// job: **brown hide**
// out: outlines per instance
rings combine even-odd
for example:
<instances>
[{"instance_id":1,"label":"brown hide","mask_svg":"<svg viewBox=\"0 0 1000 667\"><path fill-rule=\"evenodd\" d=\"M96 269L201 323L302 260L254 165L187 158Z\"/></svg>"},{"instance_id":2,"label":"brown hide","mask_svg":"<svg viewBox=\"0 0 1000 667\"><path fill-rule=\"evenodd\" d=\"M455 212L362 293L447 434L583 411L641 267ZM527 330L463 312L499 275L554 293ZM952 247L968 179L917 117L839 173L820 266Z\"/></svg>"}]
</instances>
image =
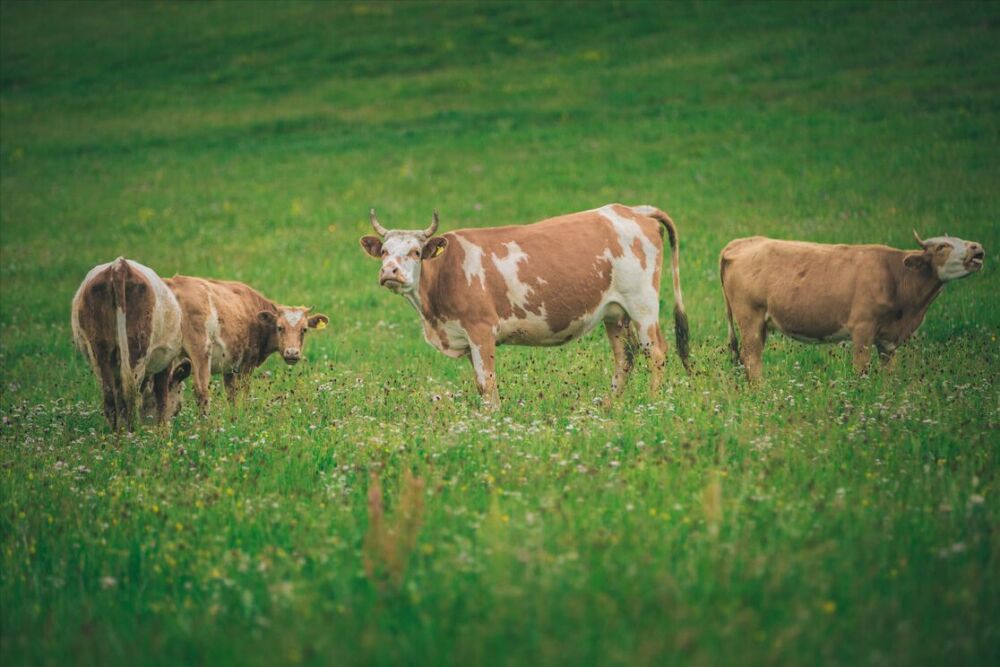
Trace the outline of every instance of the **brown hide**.
<instances>
[{"instance_id":1,"label":"brown hide","mask_svg":"<svg viewBox=\"0 0 1000 667\"><path fill-rule=\"evenodd\" d=\"M132 269L125 260L119 260L94 276L84 287L79 297L76 315L80 333L86 340L92 354L91 363L95 365L102 387L105 417L114 430L123 426L131 429L137 413L140 387L134 386L130 372L148 353L155 299L152 287L142 274ZM117 308L122 305L126 323L127 361L123 368L122 354L117 337Z\"/></svg>"},{"instance_id":2,"label":"brown hide","mask_svg":"<svg viewBox=\"0 0 1000 667\"><path fill-rule=\"evenodd\" d=\"M223 281L178 275L165 281L177 298L183 312L182 325L185 352L193 359L204 354L210 343L207 330L214 306L218 316L219 335L225 345L226 362L235 364L235 368L252 370L264 362L270 354L278 349L273 334L273 327L268 327L257 318L260 311L278 312L276 304L245 284L232 281Z\"/></svg>"},{"instance_id":3,"label":"brown hide","mask_svg":"<svg viewBox=\"0 0 1000 667\"><path fill-rule=\"evenodd\" d=\"M856 323L871 322L891 341L901 332L911 333L918 325L942 285L929 266L910 268L904 266L904 258L922 253L903 251L877 245L852 246L783 241L756 237L732 241L722 253L723 283L727 298L735 305L765 309L775 328L792 336L820 340L832 336Z\"/></svg>"},{"instance_id":4,"label":"brown hide","mask_svg":"<svg viewBox=\"0 0 1000 667\"><path fill-rule=\"evenodd\" d=\"M178 300L183 315L181 324L184 352L191 360L195 392L202 411L207 410L209 399L209 381L212 374L223 374L229 399L235 400L238 390L243 388L252 371L264 362L274 352L282 350L286 363L295 363L300 359L306 330L328 322L326 315L309 315L309 308L292 308L275 303L244 283L183 276L176 276L165 281ZM299 316L293 322L286 318L291 312Z\"/></svg>"},{"instance_id":5,"label":"brown hide","mask_svg":"<svg viewBox=\"0 0 1000 667\"><path fill-rule=\"evenodd\" d=\"M731 325L739 329L743 352L731 329L730 343L735 353L739 353L752 379L760 373L760 354L766 335L765 328L774 328L791 337L801 340L820 342L850 338L854 344L855 366L861 371L867 363L866 349L873 344L888 356L920 326L929 306L944 286L935 269L935 259L920 251L903 251L880 245L830 245L753 237L731 241L721 253L720 275Z\"/></svg>"},{"instance_id":6,"label":"brown hide","mask_svg":"<svg viewBox=\"0 0 1000 667\"><path fill-rule=\"evenodd\" d=\"M623 252L611 223L595 210L552 218L530 225L458 230L442 235L448 242L447 250L439 257L423 262L420 291L425 316L432 325L443 320L455 320L471 331L483 326L491 327L499 320L525 317L526 311L539 316L544 303L548 328L557 335L583 314L596 309L611 282L611 265L605 254L620 258ZM517 264L517 274L520 281L532 288L523 309L511 303L507 294L507 285L493 258L503 260L509 257L511 241L528 257ZM662 253L661 227L656 220L637 214L628 207L616 206L616 212L635 221ZM463 267L467 254L459 237L481 248L485 288L477 275L473 275L470 284ZM662 257L641 259L661 264Z\"/></svg>"}]
</instances>

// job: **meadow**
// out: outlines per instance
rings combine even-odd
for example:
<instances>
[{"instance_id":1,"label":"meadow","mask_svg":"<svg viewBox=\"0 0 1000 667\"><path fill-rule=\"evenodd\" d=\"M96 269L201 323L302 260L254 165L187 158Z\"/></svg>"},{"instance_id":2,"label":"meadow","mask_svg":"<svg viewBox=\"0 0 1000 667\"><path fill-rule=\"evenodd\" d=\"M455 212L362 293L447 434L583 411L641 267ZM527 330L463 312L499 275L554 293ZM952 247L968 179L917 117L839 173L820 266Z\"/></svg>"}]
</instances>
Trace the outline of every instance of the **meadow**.
<instances>
[{"instance_id":1,"label":"meadow","mask_svg":"<svg viewBox=\"0 0 1000 667\"><path fill-rule=\"evenodd\" d=\"M0 656L3 665L144 664L986 665L1000 660L1000 277L1000 5L969 3L68 3L3 2L0 6ZM615 201L659 206L677 221L695 372L685 375L671 344L665 387L650 396L642 360L623 398L604 409L613 360L603 332L557 349L499 348L500 411L482 410L467 361L447 359L424 342L416 315L403 299L377 287L377 266L358 247L372 205L388 227L425 227L436 207L443 229L530 222ZM97 383L70 340L70 300L88 268L123 254L166 276L178 273L244 280L280 302L313 306L332 320L306 342L306 361L290 369L275 357L259 370L246 400L230 408L217 381L210 415L199 417L189 388L184 409L170 427L115 436L102 419ZM761 385L750 389L729 360L716 262L725 242L748 234L911 248L913 227L924 237L948 233L983 243L988 253L984 271L946 288L892 371L856 377L845 346L810 346L772 337ZM671 293L666 281L660 319L670 332Z\"/></svg>"}]
</instances>

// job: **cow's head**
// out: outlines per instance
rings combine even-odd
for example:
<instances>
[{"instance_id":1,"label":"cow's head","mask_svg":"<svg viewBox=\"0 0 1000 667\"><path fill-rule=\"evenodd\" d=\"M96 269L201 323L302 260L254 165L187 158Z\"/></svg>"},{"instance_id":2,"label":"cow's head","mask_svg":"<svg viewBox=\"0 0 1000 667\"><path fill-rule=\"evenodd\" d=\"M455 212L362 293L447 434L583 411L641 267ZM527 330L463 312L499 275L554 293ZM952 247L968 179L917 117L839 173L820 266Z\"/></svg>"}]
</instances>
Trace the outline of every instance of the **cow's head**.
<instances>
[{"instance_id":1,"label":"cow's head","mask_svg":"<svg viewBox=\"0 0 1000 667\"><path fill-rule=\"evenodd\" d=\"M181 410L183 398L183 381L190 375L192 368L191 360L183 358L174 361L168 368L166 396L162 411L157 403L153 379L147 379L142 388L142 398L141 417L143 421L152 423L169 420L176 416Z\"/></svg>"},{"instance_id":2,"label":"cow's head","mask_svg":"<svg viewBox=\"0 0 1000 667\"><path fill-rule=\"evenodd\" d=\"M439 256L446 248L448 241L442 237L433 237L439 222L438 214L434 211L432 224L423 231L388 230L379 224L374 209L371 209L370 218L372 226L379 236L365 236L360 239L361 246L369 255L382 261L379 277L379 284L398 294L414 291L419 283L422 262Z\"/></svg>"},{"instance_id":3,"label":"cow's head","mask_svg":"<svg viewBox=\"0 0 1000 667\"><path fill-rule=\"evenodd\" d=\"M295 365L302 357L305 335L309 329L324 329L329 322L329 318L322 314L310 314L311 308L307 307L294 307L278 306L277 311L263 310L258 313L258 321L263 328L265 335L269 336L267 349L277 350L288 365Z\"/></svg>"},{"instance_id":4,"label":"cow's head","mask_svg":"<svg viewBox=\"0 0 1000 667\"><path fill-rule=\"evenodd\" d=\"M963 278L981 269L985 258L985 252L981 244L946 235L922 240L914 229L914 237L924 252L908 256L904 262L911 268L930 267L942 282Z\"/></svg>"}]
</instances>

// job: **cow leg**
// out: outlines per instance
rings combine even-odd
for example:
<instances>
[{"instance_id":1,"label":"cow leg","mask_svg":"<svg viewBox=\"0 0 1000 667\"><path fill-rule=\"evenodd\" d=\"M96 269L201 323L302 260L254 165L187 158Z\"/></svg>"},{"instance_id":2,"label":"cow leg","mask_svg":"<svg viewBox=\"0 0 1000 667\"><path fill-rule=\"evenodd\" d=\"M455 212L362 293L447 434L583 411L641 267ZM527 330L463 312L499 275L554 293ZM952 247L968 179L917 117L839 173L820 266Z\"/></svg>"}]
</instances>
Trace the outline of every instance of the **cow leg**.
<instances>
[{"instance_id":1,"label":"cow leg","mask_svg":"<svg viewBox=\"0 0 1000 667\"><path fill-rule=\"evenodd\" d=\"M857 373L866 373L870 365L874 343L874 332L871 327L865 326L854 326L851 335L852 339L853 365Z\"/></svg>"},{"instance_id":2,"label":"cow leg","mask_svg":"<svg viewBox=\"0 0 1000 667\"><path fill-rule=\"evenodd\" d=\"M103 401L103 413L110 427L113 431L117 431L119 427L118 420L118 404L117 397L112 387L107 385L102 385Z\"/></svg>"},{"instance_id":3,"label":"cow leg","mask_svg":"<svg viewBox=\"0 0 1000 667\"><path fill-rule=\"evenodd\" d=\"M152 387L156 408L156 424L163 425L169 422L166 413L166 404L169 387L170 371L170 366L152 377Z\"/></svg>"},{"instance_id":4,"label":"cow leg","mask_svg":"<svg viewBox=\"0 0 1000 667\"><path fill-rule=\"evenodd\" d=\"M895 353L897 348L894 346L876 343L877 348L882 369L891 374L895 369L896 361Z\"/></svg>"},{"instance_id":5,"label":"cow leg","mask_svg":"<svg viewBox=\"0 0 1000 667\"><path fill-rule=\"evenodd\" d=\"M477 388L487 408L492 409L499 408L499 396L495 372L495 340L491 335L478 338L470 338L469 357L475 373Z\"/></svg>"},{"instance_id":6,"label":"cow leg","mask_svg":"<svg viewBox=\"0 0 1000 667\"><path fill-rule=\"evenodd\" d=\"M610 404L612 397L620 395L624 389L633 366L633 357L627 345L630 325L629 318L622 318L608 319L604 321L606 332L613 350L615 366L611 383L611 394L605 404Z\"/></svg>"},{"instance_id":7,"label":"cow leg","mask_svg":"<svg viewBox=\"0 0 1000 667\"><path fill-rule=\"evenodd\" d=\"M733 365L740 363L740 342L738 338L728 297L724 292L724 296L726 303L728 341Z\"/></svg>"},{"instance_id":8,"label":"cow leg","mask_svg":"<svg viewBox=\"0 0 1000 667\"><path fill-rule=\"evenodd\" d=\"M238 400L246 394L249 384L250 373L239 371L233 372L225 373L223 377L224 383L229 401L234 407Z\"/></svg>"},{"instance_id":9,"label":"cow leg","mask_svg":"<svg viewBox=\"0 0 1000 667\"><path fill-rule=\"evenodd\" d=\"M650 392L655 393L659 388L662 382L663 371L666 363L666 344L658 323L655 319L648 323L636 322L636 332L641 350L650 361L651 378L650 383Z\"/></svg>"},{"instance_id":10,"label":"cow leg","mask_svg":"<svg viewBox=\"0 0 1000 667\"><path fill-rule=\"evenodd\" d=\"M753 383L760 379L762 372L762 355L766 338L766 327L765 310L748 308L744 310L734 310L734 320L739 330L741 346L740 359L747 374L748 380Z\"/></svg>"},{"instance_id":11,"label":"cow leg","mask_svg":"<svg viewBox=\"0 0 1000 667\"><path fill-rule=\"evenodd\" d=\"M193 353L189 354L192 365L192 375L194 379L193 385L197 403L203 416L207 414L210 400L209 389L211 373L210 360L207 350L202 350L197 353Z\"/></svg>"}]
</instances>

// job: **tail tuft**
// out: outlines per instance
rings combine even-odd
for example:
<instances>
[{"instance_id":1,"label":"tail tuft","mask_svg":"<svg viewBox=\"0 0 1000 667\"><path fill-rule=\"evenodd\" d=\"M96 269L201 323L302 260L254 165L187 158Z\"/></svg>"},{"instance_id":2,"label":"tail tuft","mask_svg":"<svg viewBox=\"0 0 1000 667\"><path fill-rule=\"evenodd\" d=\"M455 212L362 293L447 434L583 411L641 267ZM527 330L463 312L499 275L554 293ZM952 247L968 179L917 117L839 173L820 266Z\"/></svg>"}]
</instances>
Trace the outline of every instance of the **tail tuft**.
<instances>
[{"instance_id":1,"label":"tail tuft","mask_svg":"<svg viewBox=\"0 0 1000 667\"><path fill-rule=\"evenodd\" d=\"M674 311L675 337L676 344L679 356L686 371L691 372L689 353L689 328L688 319L685 312L682 307L675 306Z\"/></svg>"}]
</instances>

